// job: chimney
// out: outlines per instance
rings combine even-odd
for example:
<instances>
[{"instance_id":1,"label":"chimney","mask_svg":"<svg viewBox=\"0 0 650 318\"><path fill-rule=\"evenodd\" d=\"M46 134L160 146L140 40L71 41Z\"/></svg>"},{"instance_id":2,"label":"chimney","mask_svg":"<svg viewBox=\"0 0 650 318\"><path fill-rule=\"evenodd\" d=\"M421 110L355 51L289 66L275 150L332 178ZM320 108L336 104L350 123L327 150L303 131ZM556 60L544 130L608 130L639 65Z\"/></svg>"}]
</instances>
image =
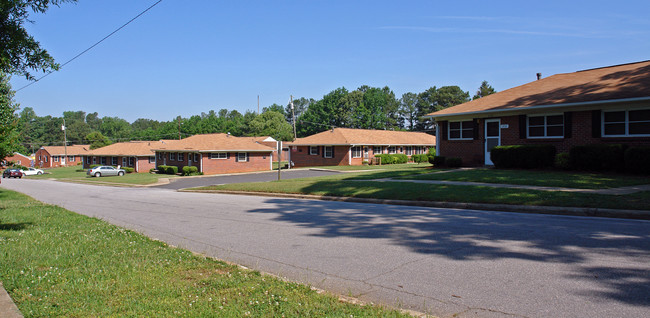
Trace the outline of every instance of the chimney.
<instances>
[{"instance_id":1,"label":"chimney","mask_svg":"<svg viewBox=\"0 0 650 318\"><path fill-rule=\"evenodd\" d=\"M536 74L537 76L537 80L540 80L542 77L542 73L538 73Z\"/></svg>"}]
</instances>

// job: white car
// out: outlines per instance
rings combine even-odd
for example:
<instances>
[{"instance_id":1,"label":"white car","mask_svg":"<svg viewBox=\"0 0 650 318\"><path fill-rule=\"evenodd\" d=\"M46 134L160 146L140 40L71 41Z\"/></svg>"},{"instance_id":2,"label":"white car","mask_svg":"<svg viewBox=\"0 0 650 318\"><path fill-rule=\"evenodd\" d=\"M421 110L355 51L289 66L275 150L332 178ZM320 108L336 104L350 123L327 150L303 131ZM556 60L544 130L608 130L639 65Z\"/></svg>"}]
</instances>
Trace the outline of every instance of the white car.
<instances>
[{"instance_id":1,"label":"white car","mask_svg":"<svg viewBox=\"0 0 650 318\"><path fill-rule=\"evenodd\" d=\"M28 170L22 170L23 175L27 176L36 175L40 175L44 174L44 171L40 169L30 168L32 167L26 169Z\"/></svg>"}]
</instances>

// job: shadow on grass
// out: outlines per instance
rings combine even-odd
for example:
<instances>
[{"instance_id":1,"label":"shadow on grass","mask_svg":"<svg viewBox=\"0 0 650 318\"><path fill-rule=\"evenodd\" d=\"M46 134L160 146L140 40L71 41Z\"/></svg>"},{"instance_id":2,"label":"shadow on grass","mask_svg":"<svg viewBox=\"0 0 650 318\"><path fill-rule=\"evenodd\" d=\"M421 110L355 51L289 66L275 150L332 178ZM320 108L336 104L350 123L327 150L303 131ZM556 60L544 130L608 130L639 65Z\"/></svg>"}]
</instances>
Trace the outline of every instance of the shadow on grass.
<instances>
[{"instance_id":1,"label":"shadow on grass","mask_svg":"<svg viewBox=\"0 0 650 318\"><path fill-rule=\"evenodd\" d=\"M594 295L636 305L650 305L647 298L650 293L650 273L647 264L650 259L650 222L591 218L566 217L444 209L288 199L268 199L266 203L272 203L274 208L252 209L251 213L271 213L276 221L291 223L302 227L319 230L315 236L331 238L348 237L352 238L388 240L390 244L402 246L416 253L427 255L436 255L459 261L515 259L546 263L557 263L570 265L572 276L566 276L576 282L589 280L600 284L598 290L575 290L576 294ZM615 267L590 267L589 263L593 253L604 259L624 257L628 263Z\"/></svg>"},{"instance_id":2,"label":"shadow on grass","mask_svg":"<svg viewBox=\"0 0 650 318\"><path fill-rule=\"evenodd\" d=\"M12 223L4 224L0 222L0 231L20 231L32 225L34 224L30 222L26 223Z\"/></svg>"}]
</instances>

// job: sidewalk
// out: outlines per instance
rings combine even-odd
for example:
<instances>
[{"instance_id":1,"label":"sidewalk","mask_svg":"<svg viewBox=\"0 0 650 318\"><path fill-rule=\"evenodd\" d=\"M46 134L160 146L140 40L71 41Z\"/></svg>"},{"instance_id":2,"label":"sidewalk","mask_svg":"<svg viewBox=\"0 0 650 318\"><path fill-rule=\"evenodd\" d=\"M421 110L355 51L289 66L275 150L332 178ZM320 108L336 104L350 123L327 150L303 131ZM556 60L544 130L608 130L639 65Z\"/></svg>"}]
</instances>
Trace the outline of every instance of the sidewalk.
<instances>
[{"instance_id":1,"label":"sidewalk","mask_svg":"<svg viewBox=\"0 0 650 318\"><path fill-rule=\"evenodd\" d=\"M22 318L22 315L4 288L1 281L0 284L0 317L5 318Z\"/></svg>"}]
</instances>

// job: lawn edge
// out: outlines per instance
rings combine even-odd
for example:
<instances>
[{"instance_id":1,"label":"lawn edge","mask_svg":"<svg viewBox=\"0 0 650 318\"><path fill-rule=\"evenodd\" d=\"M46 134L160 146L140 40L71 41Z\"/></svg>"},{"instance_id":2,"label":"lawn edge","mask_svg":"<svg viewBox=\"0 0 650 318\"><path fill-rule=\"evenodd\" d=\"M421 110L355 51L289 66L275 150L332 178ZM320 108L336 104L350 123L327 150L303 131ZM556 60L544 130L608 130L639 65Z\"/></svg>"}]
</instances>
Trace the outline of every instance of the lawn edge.
<instances>
[{"instance_id":1,"label":"lawn edge","mask_svg":"<svg viewBox=\"0 0 650 318\"><path fill-rule=\"evenodd\" d=\"M566 207L498 204L457 202L431 201L401 200L391 199L381 199L350 197L328 196L301 194L246 191L222 190L203 190L182 189L178 192L214 193L239 195L262 196L318 200L362 203L383 204L413 206L458 209L484 210L536 214L545 214L571 216L580 216L646 220L650 220L650 210L631 210L596 208Z\"/></svg>"}]
</instances>

